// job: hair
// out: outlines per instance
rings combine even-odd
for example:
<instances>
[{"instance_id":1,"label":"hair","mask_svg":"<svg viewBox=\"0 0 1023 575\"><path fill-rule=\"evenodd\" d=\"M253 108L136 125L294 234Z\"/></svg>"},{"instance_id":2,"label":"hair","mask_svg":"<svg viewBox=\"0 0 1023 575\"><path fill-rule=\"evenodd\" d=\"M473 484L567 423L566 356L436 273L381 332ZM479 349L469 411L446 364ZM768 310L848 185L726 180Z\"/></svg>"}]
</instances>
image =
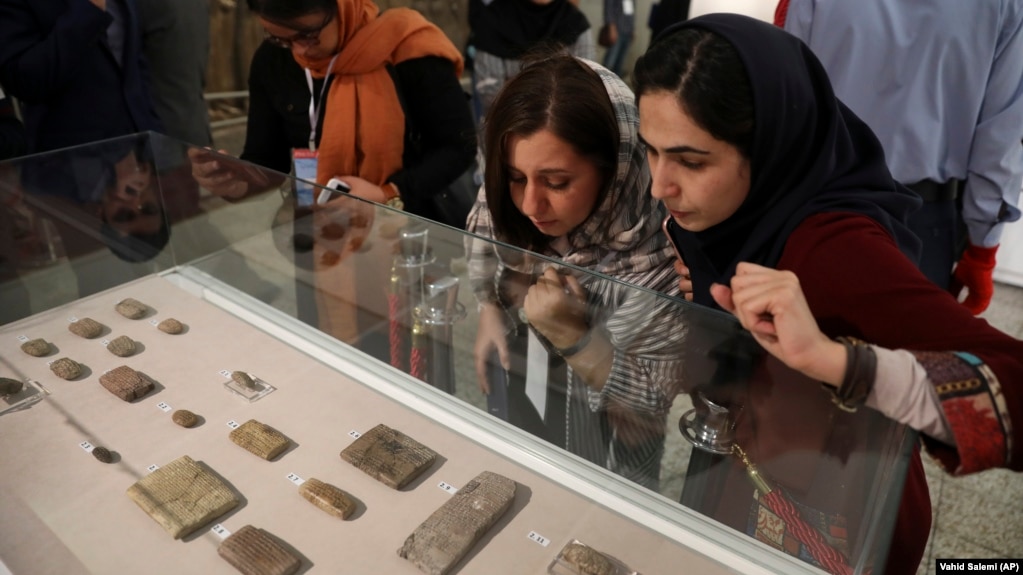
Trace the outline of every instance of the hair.
<instances>
[{"instance_id":1,"label":"hair","mask_svg":"<svg viewBox=\"0 0 1023 575\"><path fill-rule=\"evenodd\" d=\"M515 206L511 198L507 159L509 142L514 137L527 137L546 129L571 146L576 153L594 163L602 176L603 184L593 209L601 204L613 182L617 166L617 156L620 133L614 109L601 79L594 70L565 52L530 57L519 74L506 82L494 101L484 121L483 151L485 162L485 180L486 196L497 238L518 247L537 251L547 246L552 238L543 234Z\"/></svg>"},{"instance_id":2,"label":"hair","mask_svg":"<svg viewBox=\"0 0 1023 575\"><path fill-rule=\"evenodd\" d=\"M698 27L686 27L658 38L645 54L638 59L633 70L637 102L645 94L662 90L675 94L681 107L696 124L715 138L733 145L744 157L749 158L752 145L754 122L754 110L752 90L746 68L733 45L716 33Z\"/></svg>"},{"instance_id":3,"label":"hair","mask_svg":"<svg viewBox=\"0 0 1023 575\"><path fill-rule=\"evenodd\" d=\"M313 13L333 13L337 11L337 0L247 0L248 7L251 12L272 21L284 22Z\"/></svg>"}]
</instances>

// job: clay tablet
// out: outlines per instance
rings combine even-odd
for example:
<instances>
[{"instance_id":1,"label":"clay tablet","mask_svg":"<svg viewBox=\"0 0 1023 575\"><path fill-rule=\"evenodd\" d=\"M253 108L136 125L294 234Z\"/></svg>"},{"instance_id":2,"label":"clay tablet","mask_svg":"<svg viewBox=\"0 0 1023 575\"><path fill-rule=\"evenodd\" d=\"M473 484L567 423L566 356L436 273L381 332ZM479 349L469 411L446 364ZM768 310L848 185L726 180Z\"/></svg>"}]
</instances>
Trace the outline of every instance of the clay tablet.
<instances>
[{"instance_id":1,"label":"clay tablet","mask_svg":"<svg viewBox=\"0 0 1023 575\"><path fill-rule=\"evenodd\" d=\"M251 419L239 427L231 431L229 437L233 442L265 460L271 460L289 447L291 441L277 430L254 419Z\"/></svg>"},{"instance_id":2,"label":"clay tablet","mask_svg":"<svg viewBox=\"0 0 1023 575\"><path fill-rule=\"evenodd\" d=\"M24 388L24 383L21 381L9 378L0 377L0 396L12 395L20 392Z\"/></svg>"},{"instance_id":3,"label":"clay tablet","mask_svg":"<svg viewBox=\"0 0 1023 575\"><path fill-rule=\"evenodd\" d=\"M107 347L108 351L119 357L127 357L133 355L136 350L135 342L127 336L120 336L108 342Z\"/></svg>"},{"instance_id":4,"label":"clay tablet","mask_svg":"<svg viewBox=\"0 0 1023 575\"><path fill-rule=\"evenodd\" d=\"M138 481L127 490L127 495L176 539L184 537L237 506L239 502L232 490L212 471L185 455L160 468Z\"/></svg>"},{"instance_id":5,"label":"clay tablet","mask_svg":"<svg viewBox=\"0 0 1023 575\"><path fill-rule=\"evenodd\" d=\"M144 396L154 389L154 383L145 375L127 366L120 366L102 375L99 380L102 386L113 394L123 400L129 402Z\"/></svg>"},{"instance_id":6,"label":"clay tablet","mask_svg":"<svg viewBox=\"0 0 1023 575\"><path fill-rule=\"evenodd\" d=\"M388 486L399 490L432 465L437 456L436 452L406 435L383 424L379 424L369 431L362 435L340 453L341 458Z\"/></svg>"},{"instance_id":7,"label":"clay tablet","mask_svg":"<svg viewBox=\"0 0 1023 575\"><path fill-rule=\"evenodd\" d=\"M580 575L619 575L619 569L600 552L579 542L573 541L564 547L560 557L575 568Z\"/></svg>"},{"instance_id":8,"label":"clay tablet","mask_svg":"<svg viewBox=\"0 0 1023 575\"><path fill-rule=\"evenodd\" d=\"M92 455L99 461L103 463L111 463L113 460L113 455L106 447L96 446L92 451Z\"/></svg>"},{"instance_id":9,"label":"clay tablet","mask_svg":"<svg viewBox=\"0 0 1023 575\"><path fill-rule=\"evenodd\" d=\"M50 364L50 368L53 373L59 377L66 380L72 380L80 376L82 372L82 368L80 364L69 358L64 357L56 360Z\"/></svg>"},{"instance_id":10,"label":"clay tablet","mask_svg":"<svg viewBox=\"0 0 1023 575\"><path fill-rule=\"evenodd\" d=\"M255 381L252 379L250 375L244 372L240 371L233 371L230 378L243 387L247 389L255 389L256 387Z\"/></svg>"},{"instance_id":11,"label":"clay tablet","mask_svg":"<svg viewBox=\"0 0 1023 575\"><path fill-rule=\"evenodd\" d=\"M398 555L407 559L423 572L429 575L445 575L506 511L514 499L517 484L512 480L492 472L484 471L468 483L417 527L398 551Z\"/></svg>"},{"instance_id":12,"label":"clay tablet","mask_svg":"<svg viewBox=\"0 0 1023 575\"><path fill-rule=\"evenodd\" d=\"M172 418L173 422L185 428L190 428L198 423L198 416L189 410L181 409L173 411Z\"/></svg>"},{"instance_id":13,"label":"clay tablet","mask_svg":"<svg viewBox=\"0 0 1023 575\"><path fill-rule=\"evenodd\" d=\"M22 351L34 357L42 357L48 355L51 350L51 346L45 339L37 338L24 342L21 346Z\"/></svg>"},{"instance_id":14,"label":"clay tablet","mask_svg":"<svg viewBox=\"0 0 1023 575\"><path fill-rule=\"evenodd\" d=\"M301 565L300 559L291 553L267 532L250 525L246 525L225 539L218 548L218 554L244 575L290 575L296 572Z\"/></svg>"},{"instance_id":15,"label":"clay tablet","mask_svg":"<svg viewBox=\"0 0 1023 575\"><path fill-rule=\"evenodd\" d=\"M132 319L139 319L145 316L148 311L148 307L144 304L132 298L127 298L116 304L115 309L118 313L127 318Z\"/></svg>"},{"instance_id":16,"label":"clay tablet","mask_svg":"<svg viewBox=\"0 0 1023 575\"><path fill-rule=\"evenodd\" d=\"M299 488L299 494L325 512L341 519L348 519L356 509L356 504L345 492L338 488L314 478L309 478Z\"/></svg>"},{"instance_id":17,"label":"clay tablet","mask_svg":"<svg viewBox=\"0 0 1023 575\"><path fill-rule=\"evenodd\" d=\"M82 318L77 321L69 323L68 328L71 332L81 337L88 339L92 339L99 336L103 331L103 325L96 321L90 318Z\"/></svg>"},{"instance_id":18,"label":"clay tablet","mask_svg":"<svg viewBox=\"0 0 1023 575\"><path fill-rule=\"evenodd\" d=\"M184 327L179 321L173 318L167 318L160 322L157 326L159 330L172 335L179 334L183 331Z\"/></svg>"}]
</instances>

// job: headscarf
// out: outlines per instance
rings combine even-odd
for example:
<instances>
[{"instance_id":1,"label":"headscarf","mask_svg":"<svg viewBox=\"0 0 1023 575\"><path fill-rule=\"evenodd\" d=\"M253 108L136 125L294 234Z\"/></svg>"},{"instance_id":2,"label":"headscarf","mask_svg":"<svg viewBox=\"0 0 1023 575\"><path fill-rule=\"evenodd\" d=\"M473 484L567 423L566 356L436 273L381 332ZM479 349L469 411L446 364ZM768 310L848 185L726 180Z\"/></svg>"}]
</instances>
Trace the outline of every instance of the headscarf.
<instances>
[{"instance_id":1,"label":"headscarf","mask_svg":"<svg viewBox=\"0 0 1023 575\"><path fill-rule=\"evenodd\" d=\"M616 116L619 130L618 161L613 182L603 200L590 216L567 236L570 248L563 256L548 248L544 253L576 266L598 272L626 282L670 293L673 288L669 285L649 286L652 277L664 275L650 273L660 269L675 257L660 228L665 209L648 193L650 178L644 153L638 142L638 113L632 91L618 76L595 62L579 59L597 73L606 89ZM484 188L480 188L477 200L468 218L467 229L474 234L494 238L494 230ZM480 250L493 250L493 245L473 241L470 256L470 267L488 256L476 252ZM494 277L489 271L482 271L479 277Z\"/></svg>"},{"instance_id":2,"label":"headscarf","mask_svg":"<svg viewBox=\"0 0 1023 575\"><path fill-rule=\"evenodd\" d=\"M323 122L316 181L321 184L338 175L356 175L379 186L401 168L404 143L405 118L400 99L387 67L411 59L429 56L446 58L454 63L456 77L461 76L463 63L460 53L439 28L429 22L418 12L405 8L390 9L378 16L378 7L369 0L338 0L338 13L335 24L338 28L340 53L331 71L334 78L327 95L327 110ZM333 55L313 60L296 54L295 60L316 78L325 78Z\"/></svg>"},{"instance_id":3,"label":"headscarf","mask_svg":"<svg viewBox=\"0 0 1023 575\"><path fill-rule=\"evenodd\" d=\"M754 102L754 127L750 157L750 189L747 198L733 216L707 230L694 233L673 226L673 236L679 244L693 280L695 302L716 307L708 289L712 282L728 283L738 263L744 261L774 267L780 259L790 234L810 215L827 212L850 212L868 216L889 231L902 252L916 262L921 243L905 224L907 216L921 205L916 195L894 181L885 162L882 146L869 128L835 97L825 70L807 46L797 38L769 24L744 16L733 14L713 14L693 19L666 30L655 44L668 40L672 33L682 28L699 27L720 35L734 46L746 68Z\"/></svg>"},{"instance_id":4,"label":"headscarf","mask_svg":"<svg viewBox=\"0 0 1023 575\"><path fill-rule=\"evenodd\" d=\"M547 4L539 4L529 0L497 0L487 3L483 0L470 0L469 11L469 21L473 36L472 44L479 49L495 56L507 59L518 59L530 49L545 41L551 41L567 47L575 43L581 34L591 27L583 13L568 0L554 0Z\"/></svg>"}]
</instances>

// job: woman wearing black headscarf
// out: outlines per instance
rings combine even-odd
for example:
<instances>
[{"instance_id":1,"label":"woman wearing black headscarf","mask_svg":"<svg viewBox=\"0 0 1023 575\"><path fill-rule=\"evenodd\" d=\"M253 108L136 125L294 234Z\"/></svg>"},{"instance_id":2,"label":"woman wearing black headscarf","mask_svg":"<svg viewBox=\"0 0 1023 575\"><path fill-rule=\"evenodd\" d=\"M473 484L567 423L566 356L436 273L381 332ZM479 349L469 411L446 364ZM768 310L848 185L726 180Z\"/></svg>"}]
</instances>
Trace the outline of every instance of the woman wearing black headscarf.
<instances>
[{"instance_id":1,"label":"woman wearing black headscarf","mask_svg":"<svg viewBox=\"0 0 1023 575\"><path fill-rule=\"evenodd\" d=\"M924 445L951 473L964 474L994 467L1023 468L1023 344L991 327L927 280L914 265L919 243L905 225L906 216L919 205L912 194L892 180L880 146L870 129L835 98L824 69L804 44L777 28L743 16L718 14L692 20L667 30L637 63L635 73L643 139L647 142L653 193L671 212L670 233L688 267L695 302L733 312L761 346L790 367L832 387L836 408L851 409L864 404L923 432ZM915 573L929 534L931 504L917 450L911 460L885 573ZM820 518L836 517L843 523L817 523L840 553L852 551L856 536L855 486L836 485L826 498L794 487L788 490L805 512ZM767 460L782 444L764 419L745 438L751 459ZM789 422L798 415L804 438L834 432L831 416L794 408L787 411ZM762 539L758 524L749 527L749 517L758 517L757 501L734 513L723 512L721 519ZM759 381L749 385L748 420L756 414ZM796 554L809 543L801 540L777 544ZM802 479L804 487L819 480L809 468Z\"/></svg>"},{"instance_id":2,"label":"woman wearing black headscarf","mask_svg":"<svg viewBox=\"0 0 1023 575\"><path fill-rule=\"evenodd\" d=\"M596 49L590 23L571 0L470 0L469 19L471 34L470 45L474 48L473 63L474 92L477 100L477 111L480 117L484 116L506 80L518 73L522 66L522 57L528 52L542 45L547 49L559 46L566 48L574 56L590 60L596 60Z\"/></svg>"}]
</instances>

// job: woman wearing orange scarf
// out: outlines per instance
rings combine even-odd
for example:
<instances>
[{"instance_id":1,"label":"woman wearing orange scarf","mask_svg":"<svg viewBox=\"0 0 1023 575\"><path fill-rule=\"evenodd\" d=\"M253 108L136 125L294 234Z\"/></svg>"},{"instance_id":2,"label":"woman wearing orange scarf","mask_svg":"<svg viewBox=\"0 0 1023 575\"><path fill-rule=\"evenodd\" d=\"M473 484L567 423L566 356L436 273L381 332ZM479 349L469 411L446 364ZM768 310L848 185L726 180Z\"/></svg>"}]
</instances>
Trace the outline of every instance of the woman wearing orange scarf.
<instances>
[{"instance_id":1,"label":"woman wearing orange scarf","mask_svg":"<svg viewBox=\"0 0 1023 575\"><path fill-rule=\"evenodd\" d=\"M319 152L315 180L321 185L338 176L351 186L351 194L379 203L402 204L406 211L432 219L440 219L431 200L469 168L475 153L474 127L466 97L458 81L463 65L461 55L444 33L412 9L397 8L381 13L371 0L247 0L265 30L266 40L253 57L250 73L250 106L243 159L286 174L291 168L291 150L313 148ZM244 183L212 175L200 182L221 196L240 197L250 192ZM464 228L464 221L445 223Z\"/></svg>"}]
</instances>

